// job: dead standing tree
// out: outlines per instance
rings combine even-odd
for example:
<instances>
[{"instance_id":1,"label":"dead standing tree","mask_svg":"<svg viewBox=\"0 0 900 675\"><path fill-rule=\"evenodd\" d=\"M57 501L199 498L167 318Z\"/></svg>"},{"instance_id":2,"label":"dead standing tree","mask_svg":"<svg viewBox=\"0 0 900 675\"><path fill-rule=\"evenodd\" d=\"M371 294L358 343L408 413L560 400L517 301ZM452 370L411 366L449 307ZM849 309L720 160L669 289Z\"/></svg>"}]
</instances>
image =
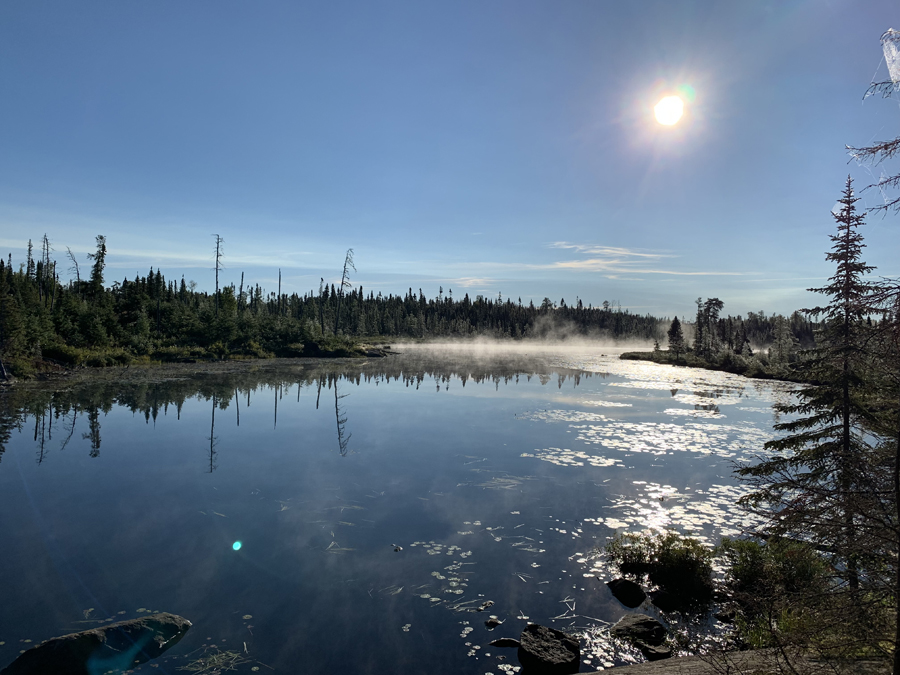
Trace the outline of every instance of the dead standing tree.
<instances>
[{"instance_id":1,"label":"dead standing tree","mask_svg":"<svg viewBox=\"0 0 900 675\"><path fill-rule=\"evenodd\" d=\"M219 234L213 234L216 240L215 265L215 310L216 318L218 318L219 308L219 273L222 268L221 260L223 255L222 248L224 241Z\"/></svg>"},{"instance_id":2,"label":"dead standing tree","mask_svg":"<svg viewBox=\"0 0 900 675\"><path fill-rule=\"evenodd\" d=\"M884 99L900 93L900 31L889 29L881 37L885 61L888 68L890 80L871 84L863 99L879 93ZM845 146L848 152L858 163L878 166L900 155L900 136L893 139L878 142L866 147ZM875 188L881 193L883 203L869 210L889 212L900 212L900 196L889 197L888 192L900 188L900 173L889 175L883 172L881 176L865 189Z\"/></svg>"},{"instance_id":3,"label":"dead standing tree","mask_svg":"<svg viewBox=\"0 0 900 675\"><path fill-rule=\"evenodd\" d=\"M334 334L338 334L340 319L340 312L341 302L346 288L350 288L351 284L349 280L349 272L351 269L356 273L356 269L353 260L353 249L349 248L346 254L343 270L341 283L337 291L337 298Z\"/></svg>"}]
</instances>

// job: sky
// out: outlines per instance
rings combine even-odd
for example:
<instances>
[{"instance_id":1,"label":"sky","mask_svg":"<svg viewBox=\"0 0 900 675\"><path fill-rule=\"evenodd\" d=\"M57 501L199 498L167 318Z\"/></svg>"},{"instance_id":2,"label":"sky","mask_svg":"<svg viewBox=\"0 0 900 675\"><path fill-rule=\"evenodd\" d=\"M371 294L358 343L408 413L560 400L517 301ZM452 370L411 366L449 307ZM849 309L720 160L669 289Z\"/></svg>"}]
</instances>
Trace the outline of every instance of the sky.
<instances>
[{"instance_id":1,"label":"sky","mask_svg":"<svg viewBox=\"0 0 900 675\"><path fill-rule=\"evenodd\" d=\"M64 279L69 277L68 247L85 269L97 234L107 237L107 283L160 267L167 278L195 280L201 289L213 289L214 233L224 238L224 283L256 283L275 291L281 269L283 291L305 293L339 281L346 250L353 248L356 267L350 282L376 293L462 294L599 305L605 300L641 314L693 316L697 297L719 297L730 315L758 311L786 313L821 302L805 289L822 285L834 269L825 259L835 225L831 212L849 175L854 179L862 209L884 202L877 190L861 191L884 171L900 173L900 166L870 167L851 162L845 148L900 136L900 99L863 98L870 82L889 80L879 37L900 22L898 0L544 1L518 0L263 2L155 2L6 0L0 4L0 253L22 263L28 240L48 235ZM882 276L900 276L900 215L869 214L864 227L865 259ZM678 93L686 100L685 117L669 128L656 122L652 108L662 96Z\"/></svg>"}]
</instances>

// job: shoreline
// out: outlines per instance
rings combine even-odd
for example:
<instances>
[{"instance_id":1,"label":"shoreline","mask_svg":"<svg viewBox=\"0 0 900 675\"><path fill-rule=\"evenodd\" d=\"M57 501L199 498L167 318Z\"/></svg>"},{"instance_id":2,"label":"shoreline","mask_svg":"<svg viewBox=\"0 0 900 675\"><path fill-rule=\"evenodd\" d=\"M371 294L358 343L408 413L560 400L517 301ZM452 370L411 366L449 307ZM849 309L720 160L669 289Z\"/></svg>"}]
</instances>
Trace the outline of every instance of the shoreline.
<instances>
[{"instance_id":1,"label":"shoreline","mask_svg":"<svg viewBox=\"0 0 900 675\"><path fill-rule=\"evenodd\" d=\"M815 657L793 656L789 668L782 657L769 650L750 650L745 651L723 652L699 656L677 656L673 658L614 667L600 671L590 671L582 675L605 675L610 672L616 675L719 675L725 673L751 673L755 675L781 675L786 672L796 672L803 675L828 671L834 675L889 675L891 671L890 664L885 661L866 659L839 661Z\"/></svg>"},{"instance_id":2,"label":"shoreline","mask_svg":"<svg viewBox=\"0 0 900 675\"><path fill-rule=\"evenodd\" d=\"M743 368L728 364L716 364L691 356L691 361L685 360L680 363L669 358L668 351L655 352L651 351L629 351L619 355L620 360L644 361L662 365L685 368L694 368L738 375L751 379L766 380L804 384L812 384L800 379L791 377L785 374L777 374L756 368L752 370L748 367Z\"/></svg>"},{"instance_id":3,"label":"shoreline","mask_svg":"<svg viewBox=\"0 0 900 675\"><path fill-rule=\"evenodd\" d=\"M248 370L273 370L287 366L313 367L349 363L362 363L371 360L412 353L420 349L458 346L464 349L478 345L477 341L408 340L388 342L359 343L359 353L344 355L278 356L270 357L239 356L221 359L190 359L167 361L142 361L123 365L70 367L50 359L40 361L42 368L31 377L0 380L0 392L22 387L29 388L68 382L78 384L109 381L146 382L204 374L236 373ZM807 384L801 380L764 372L742 372L738 369L711 363L693 357L688 361L677 363L666 357L668 351L632 350L617 354L603 354L623 360L643 361L659 365L725 372L753 379ZM530 345L536 348L572 348L564 342L552 345L542 341L509 340L518 347L510 356L530 356L527 352L518 354ZM604 345L595 348L614 352L630 348ZM579 343L578 347L589 348L593 345ZM500 342L495 344L501 346L508 343Z\"/></svg>"}]
</instances>

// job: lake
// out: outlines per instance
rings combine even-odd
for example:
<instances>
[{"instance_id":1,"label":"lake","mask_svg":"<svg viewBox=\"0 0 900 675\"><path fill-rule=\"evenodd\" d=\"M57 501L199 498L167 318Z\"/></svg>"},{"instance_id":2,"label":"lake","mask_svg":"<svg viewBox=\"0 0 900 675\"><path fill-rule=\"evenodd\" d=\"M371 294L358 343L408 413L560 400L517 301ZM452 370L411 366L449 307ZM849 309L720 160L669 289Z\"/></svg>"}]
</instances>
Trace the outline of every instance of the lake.
<instances>
[{"instance_id":1,"label":"lake","mask_svg":"<svg viewBox=\"0 0 900 675\"><path fill-rule=\"evenodd\" d=\"M733 463L752 458L773 435L772 403L790 400L788 384L750 380L729 374L619 360L613 350L584 346L563 351L519 344L514 348L400 348L406 353L367 361L257 363L107 371L94 379L15 389L0 395L0 578L0 668L24 649L50 637L161 610L181 614L194 626L173 650L135 672L214 672L216 662L242 673L354 672L509 673L519 670L515 650L489 647L491 639L518 636L528 620L582 635L583 671L641 659L637 652L607 640L605 629L628 611L611 596L597 548L617 532L672 528L713 542L755 526L734 504L744 490L732 475ZM503 623L490 631L484 623L492 616Z\"/></svg>"}]
</instances>

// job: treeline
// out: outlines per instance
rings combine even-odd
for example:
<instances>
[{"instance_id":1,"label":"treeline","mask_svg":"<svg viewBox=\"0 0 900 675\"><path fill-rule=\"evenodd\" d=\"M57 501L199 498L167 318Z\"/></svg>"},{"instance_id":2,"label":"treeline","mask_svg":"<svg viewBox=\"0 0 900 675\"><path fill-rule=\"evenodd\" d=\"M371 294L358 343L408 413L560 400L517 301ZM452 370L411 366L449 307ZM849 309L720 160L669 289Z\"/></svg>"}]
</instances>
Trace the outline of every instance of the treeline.
<instances>
[{"instance_id":1,"label":"treeline","mask_svg":"<svg viewBox=\"0 0 900 675\"><path fill-rule=\"evenodd\" d=\"M722 370L751 377L772 378L795 380L802 379L795 366L806 351L816 347L816 336L825 325L813 319L816 313L795 312L789 317L750 312L746 318L728 316L723 319L720 315L725 304L718 298L698 299L695 323L686 326L676 317L669 326L666 334L668 349L663 351L657 342L653 352L631 352L621 355L624 359L641 360ZM693 338L688 337L686 327L692 334Z\"/></svg>"},{"instance_id":2,"label":"treeline","mask_svg":"<svg viewBox=\"0 0 900 675\"><path fill-rule=\"evenodd\" d=\"M428 300L422 291L387 296L349 285L347 272L353 258L348 256L341 285L320 284L318 292L284 293L268 291L257 285L230 284L211 292L197 290L193 282L167 279L158 269L106 286L106 239L99 235L84 276L75 255L67 251L74 279L62 283L49 239L44 236L37 254L29 243L26 261L15 267L11 256L0 262L0 361L12 374L27 376L42 364L56 362L64 366L125 364L133 362L238 357L350 355L358 351L357 339L469 337L561 339L572 336L651 342L662 338L669 320L631 313L612 302L596 307L545 298L540 305L484 296L454 298L452 289ZM748 315L747 319L727 317L714 322L722 343L750 342L763 345L773 341L779 319L761 312ZM810 323L791 317L792 337L802 344L812 341Z\"/></svg>"}]
</instances>

